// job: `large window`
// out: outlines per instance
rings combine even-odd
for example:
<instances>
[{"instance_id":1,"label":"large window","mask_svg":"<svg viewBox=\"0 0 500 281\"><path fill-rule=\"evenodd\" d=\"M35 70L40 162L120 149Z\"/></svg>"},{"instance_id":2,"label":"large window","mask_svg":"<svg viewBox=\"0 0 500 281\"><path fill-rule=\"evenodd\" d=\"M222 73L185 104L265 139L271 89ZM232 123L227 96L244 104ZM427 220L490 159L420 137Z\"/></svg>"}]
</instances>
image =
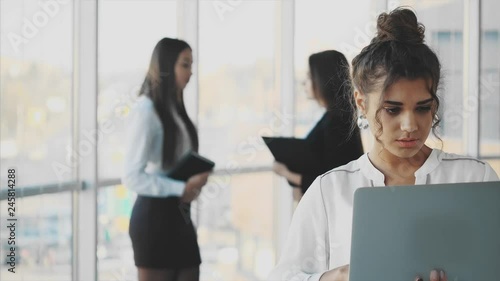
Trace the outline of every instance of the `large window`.
<instances>
[{"instance_id":1,"label":"large window","mask_svg":"<svg viewBox=\"0 0 500 281\"><path fill-rule=\"evenodd\" d=\"M199 63L199 121L200 153L216 161L216 169L221 170L221 176L212 178L212 182L204 188L197 206L199 215L199 239L202 257L202 280L260 280L265 278L273 263L273 254L272 228L269 222L264 225L257 224L273 214L273 204L261 204L273 199L272 173L266 172L257 174L239 175L227 174L246 168L269 167L273 160L259 137L264 134L280 135L283 121L275 81L276 66L275 57L275 27L277 9L275 1L242 1L228 9L222 10L219 1L200 1L199 20L199 58L195 58ZM254 245L249 251L249 245ZM258 205L258 211L254 208Z\"/></svg>"},{"instance_id":2,"label":"large window","mask_svg":"<svg viewBox=\"0 0 500 281\"><path fill-rule=\"evenodd\" d=\"M62 4L54 1L49 2L32 0L28 1L5 0L0 2L0 29L1 38L0 76L1 114L0 161L2 167L16 167L18 171L18 185L23 186L65 181L72 179L76 159L72 153L71 142L72 54L72 1L66 1ZM2 171L0 178L3 187L6 182L6 174Z\"/></svg>"},{"instance_id":3,"label":"large window","mask_svg":"<svg viewBox=\"0 0 500 281\"><path fill-rule=\"evenodd\" d=\"M0 185L3 192L7 186L7 169L14 168L16 172L16 200L13 206L12 201L0 200L0 218L2 227L0 231L0 280L71 280L72 243L72 216L71 193L48 194L30 198L21 198L26 186L36 186L48 183L59 183L74 179L75 157L71 158L72 90L72 33L73 13L72 1L2 0L0 4L0 98ZM15 273L7 271L12 265L5 262L12 260L8 256L15 256ZM15 219L15 229L8 228L8 219ZM15 244L9 244L7 237L12 237L13 232L15 236ZM15 208L14 217L9 216L8 207Z\"/></svg>"},{"instance_id":4,"label":"large window","mask_svg":"<svg viewBox=\"0 0 500 281\"><path fill-rule=\"evenodd\" d=\"M198 236L202 257L201 280L265 280L275 261L275 250L273 240L273 203L274 199L272 195L273 175L268 172L262 172L228 176L214 176L198 199L197 211L199 215Z\"/></svg>"},{"instance_id":5,"label":"large window","mask_svg":"<svg viewBox=\"0 0 500 281\"><path fill-rule=\"evenodd\" d=\"M98 213L97 217L98 229L97 233L98 245L97 249L98 267L98 280L104 281L137 280L137 270L134 263L131 241L128 232L131 211L137 195L122 185L117 186L103 187L99 190L98 197Z\"/></svg>"},{"instance_id":6,"label":"large window","mask_svg":"<svg viewBox=\"0 0 500 281\"><path fill-rule=\"evenodd\" d=\"M12 281L22 280L31 281L64 281L71 280L72 244L73 233L72 228L71 193L65 192L57 194L49 194L16 200L16 214L15 229L8 228L7 219L11 218L7 212L9 206L7 200L0 201L0 218L2 225L0 232L1 241L0 254L0 279ZM15 257L14 273L7 270L13 266L7 262L12 260L8 255ZM7 237L11 237L11 230L15 235L15 244L8 244ZM11 247L16 248L11 251Z\"/></svg>"}]
</instances>

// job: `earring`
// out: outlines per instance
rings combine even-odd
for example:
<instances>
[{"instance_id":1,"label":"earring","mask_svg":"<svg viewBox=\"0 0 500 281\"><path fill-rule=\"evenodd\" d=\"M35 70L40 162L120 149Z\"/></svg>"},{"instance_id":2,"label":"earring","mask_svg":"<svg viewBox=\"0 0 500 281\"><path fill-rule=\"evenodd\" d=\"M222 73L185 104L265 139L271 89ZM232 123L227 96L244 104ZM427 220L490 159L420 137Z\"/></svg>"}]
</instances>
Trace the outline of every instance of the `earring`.
<instances>
[{"instance_id":1,"label":"earring","mask_svg":"<svg viewBox=\"0 0 500 281\"><path fill-rule=\"evenodd\" d=\"M365 115L363 114L361 115L359 115L357 120L357 124L360 129L367 129L369 126L369 124L367 120Z\"/></svg>"}]
</instances>

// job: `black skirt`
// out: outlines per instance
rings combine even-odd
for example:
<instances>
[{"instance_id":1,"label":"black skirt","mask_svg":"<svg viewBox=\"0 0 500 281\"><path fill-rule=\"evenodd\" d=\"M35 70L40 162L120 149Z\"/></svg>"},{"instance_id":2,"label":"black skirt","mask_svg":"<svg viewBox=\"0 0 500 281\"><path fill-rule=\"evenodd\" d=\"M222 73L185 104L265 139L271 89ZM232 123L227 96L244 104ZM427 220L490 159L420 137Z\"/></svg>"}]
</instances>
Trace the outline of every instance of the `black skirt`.
<instances>
[{"instance_id":1,"label":"black skirt","mask_svg":"<svg viewBox=\"0 0 500 281\"><path fill-rule=\"evenodd\" d=\"M131 238L134 254L134 259L136 267L157 268L179 268L199 266L201 262L201 259L195 230L190 217L190 204L182 203L179 197L155 198L142 196L138 195L132 211L129 229L129 234Z\"/></svg>"}]
</instances>

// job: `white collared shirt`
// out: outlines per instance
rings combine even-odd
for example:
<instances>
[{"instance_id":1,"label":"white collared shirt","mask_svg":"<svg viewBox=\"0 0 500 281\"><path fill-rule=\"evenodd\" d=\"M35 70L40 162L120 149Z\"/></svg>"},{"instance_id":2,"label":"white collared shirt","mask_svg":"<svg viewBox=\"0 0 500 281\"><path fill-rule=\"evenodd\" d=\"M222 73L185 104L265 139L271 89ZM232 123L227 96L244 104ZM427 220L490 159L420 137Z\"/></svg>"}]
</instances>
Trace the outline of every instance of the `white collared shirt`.
<instances>
[{"instance_id":1,"label":"white collared shirt","mask_svg":"<svg viewBox=\"0 0 500 281\"><path fill-rule=\"evenodd\" d=\"M384 186L384 175L374 167L368 158L368 154L364 154L360 158L345 165L332 170L318 177L312 184L301 200L293 216L286 241L279 262L270 275L269 280L318 280L325 271L349 264L350 260L350 254L353 200L355 190L361 187ZM416 185L429 184L494 181L499 181L498 176L488 163L473 158L446 153L440 150L434 149L426 161L415 173Z\"/></svg>"},{"instance_id":2,"label":"white collared shirt","mask_svg":"<svg viewBox=\"0 0 500 281\"><path fill-rule=\"evenodd\" d=\"M122 179L122 183L128 188L140 195L154 197L182 196L185 186L184 182L172 179L166 176L166 172L162 167L162 157L164 132L163 127L154 107L152 100L145 96L140 96L134 105L128 118L128 123L124 165L124 169ZM189 150L190 146L183 144L181 148L182 152ZM181 133L187 135L184 125L180 123ZM174 115L174 120L181 123L180 118Z\"/></svg>"}]
</instances>

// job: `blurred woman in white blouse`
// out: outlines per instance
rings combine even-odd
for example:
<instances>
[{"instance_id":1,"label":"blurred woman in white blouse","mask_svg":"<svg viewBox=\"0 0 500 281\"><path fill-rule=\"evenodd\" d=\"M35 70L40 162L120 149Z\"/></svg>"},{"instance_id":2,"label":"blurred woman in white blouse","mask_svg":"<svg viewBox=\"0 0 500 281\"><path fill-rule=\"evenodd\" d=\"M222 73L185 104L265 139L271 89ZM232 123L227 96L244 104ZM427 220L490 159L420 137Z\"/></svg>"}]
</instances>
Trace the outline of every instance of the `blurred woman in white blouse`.
<instances>
[{"instance_id":1,"label":"blurred woman in white blouse","mask_svg":"<svg viewBox=\"0 0 500 281\"><path fill-rule=\"evenodd\" d=\"M190 219L189 204L195 199L207 181L209 173L196 174L184 182L175 180L166 176L167 172L182 155L190 150L198 151L198 135L193 123L188 116L183 101L183 91L192 74L191 69L193 61L191 48L185 41L163 37L157 44L153 52L148 72L142 85L137 103L133 107L129 120L127 131L124 174L122 180L123 184L138 195L132 211L129 230L133 248L135 265L138 267L139 281L162 280L198 280L201 260L195 229Z\"/></svg>"}]
</instances>

